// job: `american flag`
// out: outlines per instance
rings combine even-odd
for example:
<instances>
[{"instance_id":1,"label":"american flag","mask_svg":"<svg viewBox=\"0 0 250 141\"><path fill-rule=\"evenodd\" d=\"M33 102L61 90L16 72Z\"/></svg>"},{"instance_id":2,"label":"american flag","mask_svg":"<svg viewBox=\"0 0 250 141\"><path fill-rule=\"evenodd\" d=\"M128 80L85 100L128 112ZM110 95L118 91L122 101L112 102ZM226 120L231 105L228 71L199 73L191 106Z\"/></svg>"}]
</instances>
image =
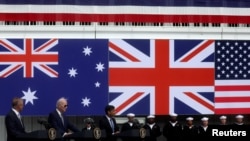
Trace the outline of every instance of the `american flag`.
<instances>
[{"instance_id":1,"label":"american flag","mask_svg":"<svg viewBox=\"0 0 250 141\"><path fill-rule=\"evenodd\" d=\"M216 44L215 57L216 55L215 66L215 114L225 114L250 113L250 42L242 40L224 40L222 41L217 41Z\"/></svg>"},{"instance_id":2,"label":"american flag","mask_svg":"<svg viewBox=\"0 0 250 141\"><path fill-rule=\"evenodd\" d=\"M213 87L214 83L214 40L131 40L118 40L109 40L110 59L109 61L110 67L109 71L110 97L110 103L115 105L118 109L118 114L125 114L129 112L133 112L137 114L153 114L162 115L174 112L180 114L209 114L214 113L214 91Z\"/></svg>"},{"instance_id":3,"label":"american flag","mask_svg":"<svg viewBox=\"0 0 250 141\"><path fill-rule=\"evenodd\" d=\"M33 39L28 38L24 39L0 39L0 74L1 76L0 80L1 104L0 114L5 115L11 107L10 108L11 99L16 96L21 97L24 101L25 105L23 113L25 115L48 115L48 113L56 108L55 105L58 98L63 97L67 98L69 106L67 113L69 115L100 115L104 113L104 107L108 102L108 40L102 39L97 40L93 39Z\"/></svg>"},{"instance_id":4,"label":"american flag","mask_svg":"<svg viewBox=\"0 0 250 141\"><path fill-rule=\"evenodd\" d=\"M0 7L1 11L0 16L0 21L55 21L94 22L146 22L157 23L161 22L180 23L250 23L250 2L247 0L239 0L235 1L231 0L190 0L186 1L180 0L129 0L116 0L118 1L110 0L63 0L59 1L53 0L27 0L23 1L17 0L0 0Z\"/></svg>"}]
</instances>

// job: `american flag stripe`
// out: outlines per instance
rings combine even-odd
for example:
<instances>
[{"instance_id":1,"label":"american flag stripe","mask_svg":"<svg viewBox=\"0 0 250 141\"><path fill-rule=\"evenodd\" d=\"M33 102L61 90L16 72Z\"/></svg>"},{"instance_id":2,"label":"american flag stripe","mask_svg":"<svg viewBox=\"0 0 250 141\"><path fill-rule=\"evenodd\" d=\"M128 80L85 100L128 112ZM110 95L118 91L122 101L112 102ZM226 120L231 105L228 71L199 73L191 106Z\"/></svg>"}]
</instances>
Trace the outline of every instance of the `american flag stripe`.
<instances>
[{"instance_id":1,"label":"american flag stripe","mask_svg":"<svg viewBox=\"0 0 250 141\"><path fill-rule=\"evenodd\" d=\"M128 6L114 5L110 9L111 5L107 6L92 6L86 5L88 6L74 5L39 5L33 5L31 6L27 4L15 5L10 5L6 4L6 5L1 4L0 7L2 12L5 13L48 13L46 14L54 13L61 14L65 13L74 14L112 14L137 14L146 15L150 14L155 15L206 15L212 15L216 16L219 15L242 16L249 16L249 12L250 12L249 8L240 7L236 9L231 7L199 7L185 6L181 7L175 6L160 6L156 7L152 6Z\"/></svg>"},{"instance_id":2,"label":"american flag stripe","mask_svg":"<svg viewBox=\"0 0 250 141\"><path fill-rule=\"evenodd\" d=\"M229 91L225 92L221 91L223 92L218 91L216 94L216 97L236 97L234 96L241 97L245 97L249 96L249 92L247 91Z\"/></svg>"},{"instance_id":3,"label":"american flag stripe","mask_svg":"<svg viewBox=\"0 0 250 141\"><path fill-rule=\"evenodd\" d=\"M0 13L0 21L51 21L60 21L58 22L63 21L84 22L141 22L139 23L143 22L158 23L156 22L164 23L162 22L169 23L230 23L228 24L233 23L239 24L243 23L245 24L250 23L250 16L232 16L228 15L222 16L218 15L212 16L214 15L152 15L130 14L127 15L123 14L76 14L60 13L62 14L54 13L48 13L50 14L42 13Z\"/></svg>"},{"instance_id":4,"label":"american flag stripe","mask_svg":"<svg viewBox=\"0 0 250 141\"><path fill-rule=\"evenodd\" d=\"M238 113L244 114L248 114L250 113L249 106L245 107L243 107L241 106L245 104L238 103L236 104L235 105L233 108L228 107L230 108L223 108L223 106L220 110L219 108L217 109L216 110L216 114L223 114L227 113L234 114L240 114ZM230 103L230 105L233 105L233 103ZM250 103L246 103L247 106L247 104L249 105Z\"/></svg>"},{"instance_id":5,"label":"american flag stripe","mask_svg":"<svg viewBox=\"0 0 250 141\"><path fill-rule=\"evenodd\" d=\"M240 85L245 86L246 86L250 84L250 80L239 80L235 79L237 80L215 80L215 86L230 86L234 85L237 86L242 86Z\"/></svg>"},{"instance_id":6,"label":"american flag stripe","mask_svg":"<svg viewBox=\"0 0 250 141\"><path fill-rule=\"evenodd\" d=\"M216 86L215 89L217 91L250 91L250 85L246 86L242 85L239 85L235 86Z\"/></svg>"},{"instance_id":7,"label":"american flag stripe","mask_svg":"<svg viewBox=\"0 0 250 141\"><path fill-rule=\"evenodd\" d=\"M237 5L229 6L226 4L221 4L221 7L217 6L214 7L210 2L207 3L202 6L191 5L186 3L180 3L184 6L165 4L169 2L163 2L164 5L154 6L154 2L149 4L149 5L142 3L135 5L130 1L126 4L120 5L116 3L107 3L100 5L94 3L94 2L90 5L86 2L79 5L73 1L62 5L51 3L52 4L44 3L38 3L32 0L32 6L24 2L19 4L15 3L8 4L5 3L0 5L1 12L0 15L0 20L5 21L76 21L99 22L187 22L194 23L198 22L205 23L250 23L249 15L250 11L246 4Z\"/></svg>"},{"instance_id":8,"label":"american flag stripe","mask_svg":"<svg viewBox=\"0 0 250 141\"><path fill-rule=\"evenodd\" d=\"M248 80L216 80L215 83L216 84L215 89L215 113L218 114L230 113L235 114L240 112L241 114L248 113L250 112L250 81Z\"/></svg>"},{"instance_id":9,"label":"american flag stripe","mask_svg":"<svg viewBox=\"0 0 250 141\"><path fill-rule=\"evenodd\" d=\"M225 109L223 110L231 109L235 109L231 111L233 112L234 110L238 110L238 112L241 112L241 110L239 109L244 108L248 108L248 112L250 112L250 108L249 110L250 106L250 102L230 102L230 104L229 104L225 102L226 103L216 103L215 105L217 109L218 107L218 110L223 109L221 110Z\"/></svg>"},{"instance_id":10,"label":"american flag stripe","mask_svg":"<svg viewBox=\"0 0 250 141\"><path fill-rule=\"evenodd\" d=\"M240 97L237 95L238 96L230 97L221 97L223 98L217 97L216 96L215 101L220 102L249 102L250 100L250 96L246 97Z\"/></svg>"}]
</instances>

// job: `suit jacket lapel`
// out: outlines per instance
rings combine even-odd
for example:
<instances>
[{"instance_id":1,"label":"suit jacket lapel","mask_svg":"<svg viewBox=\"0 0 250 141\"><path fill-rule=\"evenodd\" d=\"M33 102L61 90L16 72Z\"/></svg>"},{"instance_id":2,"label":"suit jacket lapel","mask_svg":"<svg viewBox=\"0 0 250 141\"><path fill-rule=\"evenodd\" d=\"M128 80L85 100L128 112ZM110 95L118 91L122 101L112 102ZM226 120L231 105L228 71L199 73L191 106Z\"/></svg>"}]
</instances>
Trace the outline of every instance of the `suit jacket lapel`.
<instances>
[{"instance_id":1,"label":"suit jacket lapel","mask_svg":"<svg viewBox=\"0 0 250 141\"><path fill-rule=\"evenodd\" d=\"M112 127L111 127L109 119L106 117L105 117L107 124L110 129L110 131L112 131Z\"/></svg>"},{"instance_id":2,"label":"suit jacket lapel","mask_svg":"<svg viewBox=\"0 0 250 141\"><path fill-rule=\"evenodd\" d=\"M18 122L21 128L22 127L24 130L24 125L22 119L19 119L19 118L13 110L12 109L12 113L16 118L16 119Z\"/></svg>"},{"instance_id":3,"label":"suit jacket lapel","mask_svg":"<svg viewBox=\"0 0 250 141\"><path fill-rule=\"evenodd\" d=\"M65 122L63 123L63 122L58 112L57 111L55 111L56 112L57 117L61 122L60 123L61 123L61 126L64 127L65 124ZM63 116L63 115L62 116ZM63 118L64 118L64 117Z\"/></svg>"}]
</instances>

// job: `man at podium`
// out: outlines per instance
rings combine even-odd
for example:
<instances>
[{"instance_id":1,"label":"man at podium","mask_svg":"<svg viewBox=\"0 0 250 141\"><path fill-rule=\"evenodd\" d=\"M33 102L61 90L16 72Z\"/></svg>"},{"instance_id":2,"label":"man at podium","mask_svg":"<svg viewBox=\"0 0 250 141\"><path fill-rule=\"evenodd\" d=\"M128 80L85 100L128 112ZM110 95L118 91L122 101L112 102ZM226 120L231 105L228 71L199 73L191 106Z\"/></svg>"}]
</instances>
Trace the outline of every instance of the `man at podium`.
<instances>
[{"instance_id":1,"label":"man at podium","mask_svg":"<svg viewBox=\"0 0 250 141\"><path fill-rule=\"evenodd\" d=\"M20 113L23 109L24 105L23 103L23 99L16 97L12 99L12 108L9 112L5 117L5 124L7 132L7 141L18 141L18 139L17 137L22 134L26 133L25 130L25 128L21 118Z\"/></svg>"},{"instance_id":2,"label":"man at podium","mask_svg":"<svg viewBox=\"0 0 250 141\"><path fill-rule=\"evenodd\" d=\"M63 98L59 98L56 104L56 110L50 113L48 119L49 124L59 132L59 134L63 137L68 135L72 133L73 132L80 132L80 130L75 127L66 117L64 114L64 112L66 112L68 106L67 101L67 99Z\"/></svg>"},{"instance_id":3,"label":"man at podium","mask_svg":"<svg viewBox=\"0 0 250 141\"><path fill-rule=\"evenodd\" d=\"M112 105L107 105L105 108L105 113L106 115L102 117L99 121L99 126L101 130L105 130L106 132L106 138L102 140L107 141L116 141L117 139L117 135L120 133L119 128L114 117L116 113L115 111L115 107Z\"/></svg>"}]
</instances>

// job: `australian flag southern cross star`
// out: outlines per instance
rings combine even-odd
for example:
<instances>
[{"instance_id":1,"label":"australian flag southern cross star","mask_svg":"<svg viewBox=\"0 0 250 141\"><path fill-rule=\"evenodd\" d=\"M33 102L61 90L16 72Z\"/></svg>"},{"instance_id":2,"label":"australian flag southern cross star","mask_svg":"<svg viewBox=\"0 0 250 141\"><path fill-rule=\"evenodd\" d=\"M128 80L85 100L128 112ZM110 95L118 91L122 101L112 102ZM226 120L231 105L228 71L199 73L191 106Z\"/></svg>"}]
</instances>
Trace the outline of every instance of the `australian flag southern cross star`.
<instances>
[{"instance_id":1,"label":"australian flag southern cross star","mask_svg":"<svg viewBox=\"0 0 250 141\"><path fill-rule=\"evenodd\" d=\"M103 108L108 102L108 53L107 40L94 40L90 39L86 40L80 39L30 39L0 39L0 77L1 105L0 114L2 115L7 113L11 106L11 99L16 96L24 99L25 108L22 114L25 115L47 115L51 110L55 109L57 99L61 97L68 99L68 109L67 114L72 115L96 115L104 112Z\"/></svg>"}]
</instances>

